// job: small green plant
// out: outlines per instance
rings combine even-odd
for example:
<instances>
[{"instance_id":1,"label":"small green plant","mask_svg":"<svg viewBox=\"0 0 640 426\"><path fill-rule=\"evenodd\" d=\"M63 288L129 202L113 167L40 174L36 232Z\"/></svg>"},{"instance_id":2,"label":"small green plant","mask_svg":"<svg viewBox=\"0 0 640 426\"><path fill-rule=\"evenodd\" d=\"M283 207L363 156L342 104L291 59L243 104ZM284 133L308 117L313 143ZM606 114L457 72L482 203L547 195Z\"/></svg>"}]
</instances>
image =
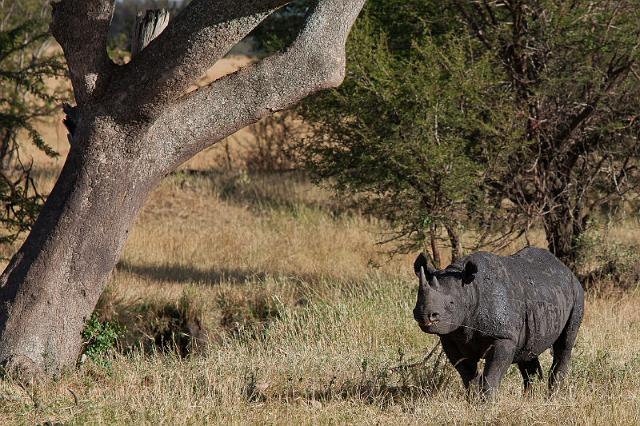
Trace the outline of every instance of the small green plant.
<instances>
[{"instance_id":1,"label":"small green plant","mask_svg":"<svg viewBox=\"0 0 640 426\"><path fill-rule=\"evenodd\" d=\"M82 334L85 349L83 354L97 365L106 368L111 367L111 362L107 357L115 348L117 341L124 334L124 329L120 324L110 321L101 321L94 312L88 321Z\"/></svg>"}]
</instances>

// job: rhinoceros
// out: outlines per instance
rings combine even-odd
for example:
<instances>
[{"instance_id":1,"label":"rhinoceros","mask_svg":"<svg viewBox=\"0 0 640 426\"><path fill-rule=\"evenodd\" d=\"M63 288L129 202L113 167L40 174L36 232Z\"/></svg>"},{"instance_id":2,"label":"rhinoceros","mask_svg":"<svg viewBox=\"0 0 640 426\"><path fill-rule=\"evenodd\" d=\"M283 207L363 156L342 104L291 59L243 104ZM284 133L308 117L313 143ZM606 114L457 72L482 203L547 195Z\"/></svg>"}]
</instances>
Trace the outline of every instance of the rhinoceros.
<instances>
[{"instance_id":1,"label":"rhinoceros","mask_svg":"<svg viewBox=\"0 0 640 426\"><path fill-rule=\"evenodd\" d=\"M418 299L413 314L423 332L439 335L444 353L461 376L465 389L478 389L485 398L493 396L511 364L517 364L523 378L526 393L536 376L543 378L538 356L552 346L553 360L549 375L549 386L552 392L567 373L573 348L584 313L584 293L581 285L571 270L547 250L529 247L509 256L500 256L486 252L478 252L468 255L441 271L432 267L424 254L419 255L414 264L414 270L419 279ZM486 359L483 373L478 372L479 359Z\"/></svg>"}]
</instances>

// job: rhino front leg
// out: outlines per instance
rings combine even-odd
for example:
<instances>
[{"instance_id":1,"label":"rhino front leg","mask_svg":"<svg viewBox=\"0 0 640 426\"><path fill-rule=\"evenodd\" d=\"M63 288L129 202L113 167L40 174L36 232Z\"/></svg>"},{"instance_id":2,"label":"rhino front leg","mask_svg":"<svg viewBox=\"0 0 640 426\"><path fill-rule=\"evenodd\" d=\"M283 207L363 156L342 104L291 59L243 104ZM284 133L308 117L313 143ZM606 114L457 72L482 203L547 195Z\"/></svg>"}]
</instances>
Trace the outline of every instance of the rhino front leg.
<instances>
[{"instance_id":1,"label":"rhino front leg","mask_svg":"<svg viewBox=\"0 0 640 426\"><path fill-rule=\"evenodd\" d=\"M509 340L496 340L486 355L486 362L481 380L481 389L484 396L491 399L494 398L501 382L509 367L513 362L516 344Z\"/></svg>"},{"instance_id":2,"label":"rhino front leg","mask_svg":"<svg viewBox=\"0 0 640 426\"><path fill-rule=\"evenodd\" d=\"M458 372L463 382L465 389L469 390L471 386L477 386L479 382L479 378L477 366L479 359L469 359L464 357L457 348L454 342L448 341L444 339L441 339L442 346L446 356L451 363Z\"/></svg>"}]
</instances>

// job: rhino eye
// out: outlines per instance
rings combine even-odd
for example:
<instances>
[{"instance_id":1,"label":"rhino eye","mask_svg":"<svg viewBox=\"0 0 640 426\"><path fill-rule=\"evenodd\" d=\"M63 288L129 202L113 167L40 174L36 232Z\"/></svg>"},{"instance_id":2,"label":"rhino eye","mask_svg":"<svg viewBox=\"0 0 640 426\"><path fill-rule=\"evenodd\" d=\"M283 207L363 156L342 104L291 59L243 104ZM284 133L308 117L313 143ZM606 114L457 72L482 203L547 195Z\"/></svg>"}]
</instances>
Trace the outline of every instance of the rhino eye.
<instances>
[{"instance_id":1,"label":"rhino eye","mask_svg":"<svg viewBox=\"0 0 640 426\"><path fill-rule=\"evenodd\" d=\"M452 301L450 301L450 304L452 305L455 303Z\"/></svg>"}]
</instances>

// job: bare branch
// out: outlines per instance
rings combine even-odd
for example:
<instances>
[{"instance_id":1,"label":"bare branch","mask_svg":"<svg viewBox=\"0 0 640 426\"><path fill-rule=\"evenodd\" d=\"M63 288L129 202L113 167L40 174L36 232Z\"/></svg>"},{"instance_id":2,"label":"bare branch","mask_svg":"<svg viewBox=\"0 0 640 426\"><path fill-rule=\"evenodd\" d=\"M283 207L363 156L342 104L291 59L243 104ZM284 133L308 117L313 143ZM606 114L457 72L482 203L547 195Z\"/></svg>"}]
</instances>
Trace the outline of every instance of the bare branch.
<instances>
[{"instance_id":1,"label":"bare branch","mask_svg":"<svg viewBox=\"0 0 640 426\"><path fill-rule=\"evenodd\" d=\"M167 154L173 162L180 163L207 146L272 113L289 107L316 91L337 86L343 81L345 70L345 45L350 29L366 0L320 0L309 12L306 22L294 43L286 52L267 58L256 64L219 80L204 88L189 95L162 114L151 129L149 142L160 149L167 149L166 135L171 135L170 150Z\"/></svg>"},{"instance_id":2,"label":"bare branch","mask_svg":"<svg viewBox=\"0 0 640 426\"><path fill-rule=\"evenodd\" d=\"M107 42L107 36L115 5L115 0L54 0L53 7L51 29L52 33L63 49L67 61L76 100L79 105L87 102L93 96L99 96L102 88L104 89L109 78L110 70L113 65L107 54L106 48Z\"/></svg>"},{"instance_id":3,"label":"bare branch","mask_svg":"<svg viewBox=\"0 0 640 426\"><path fill-rule=\"evenodd\" d=\"M164 9L158 9L139 13L136 17L135 27L131 43L131 53L132 57L136 56L154 39L165 30L169 22L170 15L168 11Z\"/></svg>"},{"instance_id":4,"label":"bare branch","mask_svg":"<svg viewBox=\"0 0 640 426\"><path fill-rule=\"evenodd\" d=\"M235 45L276 9L290 2L292 0L252 0L248 1L226 0L193 0L168 26L164 31L129 63L120 69L118 82L114 83L113 92L123 94L122 104L131 106L139 115L155 116L166 105L184 94L188 88Z\"/></svg>"}]
</instances>

